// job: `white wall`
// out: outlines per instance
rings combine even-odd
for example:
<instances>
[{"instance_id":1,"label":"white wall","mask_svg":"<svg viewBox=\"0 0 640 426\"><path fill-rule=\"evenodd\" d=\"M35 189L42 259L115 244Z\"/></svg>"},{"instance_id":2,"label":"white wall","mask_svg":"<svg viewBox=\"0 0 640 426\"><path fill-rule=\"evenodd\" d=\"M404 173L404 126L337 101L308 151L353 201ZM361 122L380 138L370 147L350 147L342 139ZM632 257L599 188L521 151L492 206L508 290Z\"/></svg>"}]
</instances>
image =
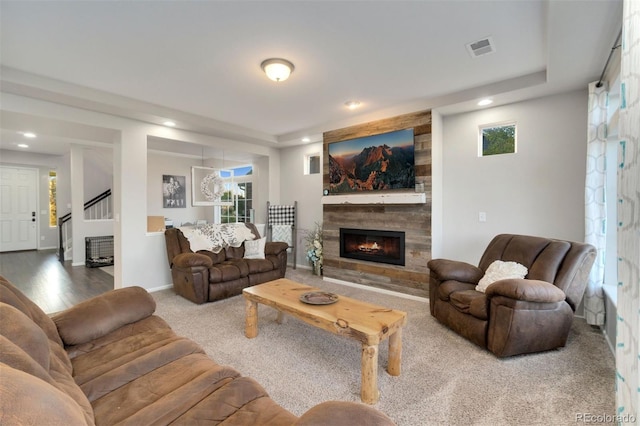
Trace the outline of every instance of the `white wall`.
<instances>
[{"instance_id":1,"label":"white wall","mask_svg":"<svg viewBox=\"0 0 640 426\"><path fill-rule=\"evenodd\" d=\"M57 214L59 218L71 212L71 181L70 158L70 151L60 158L61 167L56 169L57 185L57 189L56 198L58 211Z\"/></svg>"},{"instance_id":2,"label":"white wall","mask_svg":"<svg viewBox=\"0 0 640 426\"><path fill-rule=\"evenodd\" d=\"M107 190L113 188L113 150L99 147L88 147L83 149L84 167L84 199L83 204Z\"/></svg>"},{"instance_id":3,"label":"white wall","mask_svg":"<svg viewBox=\"0 0 640 426\"><path fill-rule=\"evenodd\" d=\"M278 203L279 199L274 192L269 190L271 184L269 179L271 166L270 164L272 157L263 157L254 162L254 168L253 173L254 177L253 186L253 196L254 222L258 224L266 224L266 204L268 201L272 203ZM277 185L280 185L280 180L278 177Z\"/></svg>"},{"instance_id":4,"label":"white wall","mask_svg":"<svg viewBox=\"0 0 640 426\"><path fill-rule=\"evenodd\" d=\"M292 205L294 201L298 202L297 264L304 266L309 266L305 256L305 237L308 231L313 230L316 222L321 223L323 214L321 201L322 195L322 171L318 174L304 175L304 164L305 156L310 154L319 153L321 157L320 163L322 166L322 143L311 144L282 149L280 158L281 170L281 191L281 204Z\"/></svg>"},{"instance_id":5,"label":"white wall","mask_svg":"<svg viewBox=\"0 0 640 426\"><path fill-rule=\"evenodd\" d=\"M171 219L176 227L185 222L195 223L195 221L201 219L209 222L213 221L213 206L200 206L194 207L191 203L191 191L192 187L191 178L191 166L202 166L201 160L197 160L181 157L149 153L148 155L147 174L147 216L163 216L167 219ZM165 208L163 205L163 198L162 179L163 175L170 175L185 176L185 186L186 206L183 208Z\"/></svg>"},{"instance_id":6,"label":"white wall","mask_svg":"<svg viewBox=\"0 0 640 426\"><path fill-rule=\"evenodd\" d=\"M443 176L443 257L456 259L477 264L490 239L500 233L517 233L584 241L584 188L586 156L587 114L587 88L577 91L479 111L444 117ZM517 121L517 153L478 158L478 125L504 121ZM487 222L480 223L478 217L480 211L486 212Z\"/></svg>"},{"instance_id":7,"label":"white wall","mask_svg":"<svg viewBox=\"0 0 640 426\"><path fill-rule=\"evenodd\" d=\"M432 132L431 155L431 198L432 202L431 211L431 258L440 258L443 248L443 162L442 158L443 152L443 119L441 114L436 111L432 111Z\"/></svg>"}]
</instances>

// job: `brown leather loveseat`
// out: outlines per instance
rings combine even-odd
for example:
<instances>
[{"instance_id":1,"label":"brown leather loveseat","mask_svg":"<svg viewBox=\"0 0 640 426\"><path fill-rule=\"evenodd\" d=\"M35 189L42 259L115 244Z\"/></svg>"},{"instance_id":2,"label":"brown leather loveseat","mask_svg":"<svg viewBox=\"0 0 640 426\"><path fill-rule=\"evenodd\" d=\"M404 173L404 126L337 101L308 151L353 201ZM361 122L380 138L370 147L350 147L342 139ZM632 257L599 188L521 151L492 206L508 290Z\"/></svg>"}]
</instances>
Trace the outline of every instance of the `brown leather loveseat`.
<instances>
[{"instance_id":1,"label":"brown leather loveseat","mask_svg":"<svg viewBox=\"0 0 640 426\"><path fill-rule=\"evenodd\" d=\"M194 253L191 248L190 243L180 229L174 228L165 230L165 236L168 260L171 270L174 289L176 293L198 304L222 299L241 294L243 288L285 277L287 262L287 244L283 242L265 242L264 259L245 259L245 250L244 243L238 247L229 246L221 249L218 253L208 250L200 250ZM256 240L260 239L260 234L254 224L248 223L239 225L248 227Z\"/></svg>"},{"instance_id":2,"label":"brown leather loveseat","mask_svg":"<svg viewBox=\"0 0 640 426\"><path fill-rule=\"evenodd\" d=\"M176 335L160 317L154 315L155 301L143 288L131 287L112 291L79 304L50 318L36 305L5 279L0 278L0 425L184 425L207 424L242 425L320 425L326 424L393 425L392 421L379 411L360 403L329 401L313 407L299 418L273 401L259 384L230 367L217 364L193 341Z\"/></svg>"},{"instance_id":3,"label":"brown leather loveseat","mask_svg":"<svg viewBox=\"0 0 640 426\"><path fill-rule=\"evenodd\" d=\"M469 340L501 357L548 350L565 346L576 308L581 301L596 254L595 248L588 244L522 235L503 234L495 237L488 245L477 267L467 263L443 259L435 259L428 262L430 270L430 289L429 294L431 314L442 323ZM495 261L514 262L526 267L526 277L501 279L487 285L485 292L477 291L476 287Z\"/></svg>"}]
</instances>

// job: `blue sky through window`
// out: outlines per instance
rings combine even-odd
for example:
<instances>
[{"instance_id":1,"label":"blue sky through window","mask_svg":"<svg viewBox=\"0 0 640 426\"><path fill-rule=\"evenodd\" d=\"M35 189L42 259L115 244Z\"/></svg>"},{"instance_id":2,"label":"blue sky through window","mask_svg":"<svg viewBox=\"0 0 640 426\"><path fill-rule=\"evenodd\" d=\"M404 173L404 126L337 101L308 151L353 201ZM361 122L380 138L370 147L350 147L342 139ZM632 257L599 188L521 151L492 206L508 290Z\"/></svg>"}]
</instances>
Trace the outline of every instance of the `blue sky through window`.
<instances>
[{"instance_id":1,"label":"blue sky through window","mask_svg":"<svg viewBox=\"0 0 640 426\"><path fill-rule=\"evenodd\" d=\"M232 169L234 170L234 175L237 176L244 176L250 174L252 174L252 167L250 164L249 166L245 166Z\"/></svg>"}]
</instances>

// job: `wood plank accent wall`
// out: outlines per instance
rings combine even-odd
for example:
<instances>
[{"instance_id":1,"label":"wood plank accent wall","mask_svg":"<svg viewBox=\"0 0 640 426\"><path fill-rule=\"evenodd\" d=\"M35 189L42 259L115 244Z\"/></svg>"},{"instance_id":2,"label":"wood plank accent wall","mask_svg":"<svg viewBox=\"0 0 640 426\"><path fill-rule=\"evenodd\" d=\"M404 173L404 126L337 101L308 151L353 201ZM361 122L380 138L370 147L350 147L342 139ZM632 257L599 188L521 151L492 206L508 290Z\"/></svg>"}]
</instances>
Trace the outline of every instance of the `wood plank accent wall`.
<instances>
[{"instance_id":1,"label":"wood plank accent wall","mask_svg":"<svg viewBox=\"0 0 640 426\"><path fill-rule=\"evenodd\" d=\"M428 286L429 276L427 263L431 258L431 111L427 110L323 133L323 189L329 189L329 167L328 144L335 142L410 128L414 129L416 184L423 184L427 200L426 204L397 204L393 205L371 204L323 204L324 276L331 278L391 290L424 297L428 297ZM398 231L405 231L405 266L391 265L345 258L341 258L339 252L339 228L351 228ZM353 197L357 197L358 193L353 193Z\"/></svg>"}]
</instances>

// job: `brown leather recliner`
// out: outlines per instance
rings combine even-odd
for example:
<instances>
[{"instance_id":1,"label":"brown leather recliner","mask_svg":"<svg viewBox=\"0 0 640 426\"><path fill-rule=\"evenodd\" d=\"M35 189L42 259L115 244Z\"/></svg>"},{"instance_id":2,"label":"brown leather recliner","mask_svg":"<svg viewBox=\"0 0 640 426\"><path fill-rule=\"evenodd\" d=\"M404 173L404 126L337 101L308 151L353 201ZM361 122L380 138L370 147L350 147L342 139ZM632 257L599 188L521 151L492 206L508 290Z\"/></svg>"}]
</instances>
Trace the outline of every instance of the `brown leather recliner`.
<instances>
[{"instance_id":1,"label":"brown leather recliner","mask_svg":"<svg viewBox=\"0 0 640 426\"><path fill-rule=\"evenodd\" d=\"M459 334L500 357L543 351L565 346L576 307L581 301L596 254L596 249L588 244L522 235L502 234L497 236L490 242L477 267L467 263L443 259L435 259L428 262L430 273L430 309L432 316ZM489 266L496 260L518 262L529 270L524 279L502 279L488 286L485 293L474 290Z\"/></svg>"},{"instance_id":2,"label":"brown leather recliner","mask_svg":"<svg viewBox=\"0 0 640 426\"><path fill-rule=\"evenodd\" d=\"M244 288L285 277L287 262L287 243L281 242L265 242L265 259L244 259L244 244L239 247L227 247L218 253L202 250L195 253L191 250L189 241L179 229L174 228L165 230L165 236L168 260L171 270L174 289L176 293L198 304L222 299L241 294ZM253 223L245 223L258 240L261 235Z\"/></svg>"}]
</instances>

